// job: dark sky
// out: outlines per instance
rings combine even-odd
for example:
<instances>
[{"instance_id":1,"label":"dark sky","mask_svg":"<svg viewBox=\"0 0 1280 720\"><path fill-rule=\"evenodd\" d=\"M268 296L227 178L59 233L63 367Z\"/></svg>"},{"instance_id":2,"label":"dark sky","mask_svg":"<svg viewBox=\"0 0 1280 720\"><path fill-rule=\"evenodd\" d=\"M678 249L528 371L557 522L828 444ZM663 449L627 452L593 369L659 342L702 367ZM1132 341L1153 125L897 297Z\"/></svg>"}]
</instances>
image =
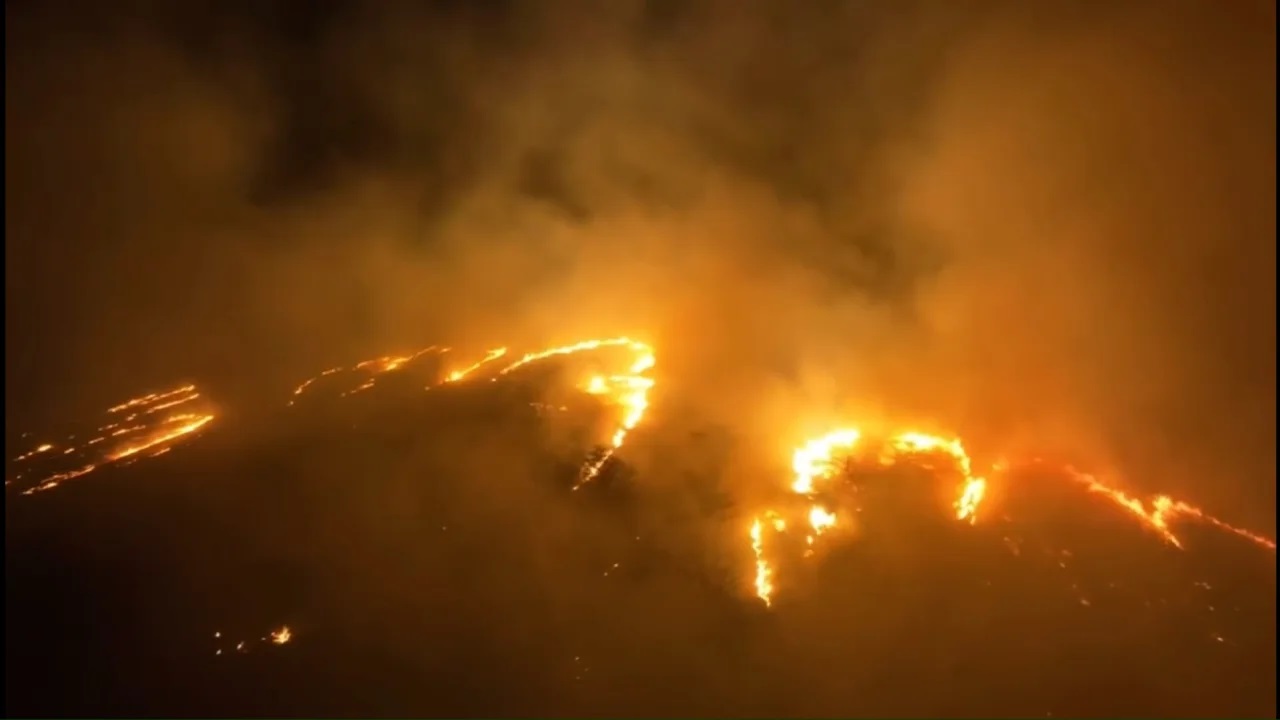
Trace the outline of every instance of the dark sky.
<instances>
[{"instance_id":1,"label":"dark sky","mask_svg":"<svg viewBox=\"0 0 1280 720\"><path fill-rule=\"evenodd\" d=\"M6 9L6 426L43 423L176 378L197 378L228 406L284 391L300 377L335 362L440 340L479 344L550 340L618 330L651 336L662 350L670 391L757 434L857 414L921 419L963 432L991 453L1033 446L1119 466L1140 489L1174 489L1257 526L1275 527L1275 6L1269 2L761 2L757 1L316 3L10 3Z\"/></svg>"}]
</instances>

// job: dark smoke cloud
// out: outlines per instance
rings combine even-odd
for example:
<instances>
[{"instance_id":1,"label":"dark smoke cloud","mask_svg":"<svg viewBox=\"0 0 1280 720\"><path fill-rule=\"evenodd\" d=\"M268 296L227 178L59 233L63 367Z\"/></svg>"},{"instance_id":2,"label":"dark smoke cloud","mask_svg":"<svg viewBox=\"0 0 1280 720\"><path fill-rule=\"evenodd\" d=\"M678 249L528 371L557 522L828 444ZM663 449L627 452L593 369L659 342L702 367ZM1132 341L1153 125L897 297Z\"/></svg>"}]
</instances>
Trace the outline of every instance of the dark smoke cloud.
<instances>
[{"instance_id":1,"label":"dark smoke cloud","mask_svg":"<svg viewBox=\"0 0 1280 720\"><path fill-rule=\"evenodd\" d=\"M342 4L131 4L122 13L55 2L6 8L6 263L7 414L54 416L175 375L203 378L228 402L283 393L299 376L337 361L443 340L465 344L544 342L619 331L651 337L660 348L665 396L757 440L768 465L801 433L850 416L925 422L969 433L987 453L1039 446L1121 466L1145 489L1174 489L1258 524L1274 525L1275 6L1239 3L787 3L705 2Z\"/></svg>"}]
</instances>

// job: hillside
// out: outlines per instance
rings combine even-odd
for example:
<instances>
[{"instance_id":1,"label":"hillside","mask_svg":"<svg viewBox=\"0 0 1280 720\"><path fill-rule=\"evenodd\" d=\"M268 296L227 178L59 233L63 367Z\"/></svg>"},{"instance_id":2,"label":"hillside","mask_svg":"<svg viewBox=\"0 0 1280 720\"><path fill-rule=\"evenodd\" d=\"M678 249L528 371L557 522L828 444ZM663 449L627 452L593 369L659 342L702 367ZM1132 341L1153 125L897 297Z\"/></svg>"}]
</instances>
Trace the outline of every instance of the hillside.
<instances>
[{"instance_id":1,"label":"hillside","mask_svg":"<svg viewBox=\"0 0 1280 720\"><path fill-rule=\"evenodd\" d=\"M498 356L474 370L438 350L331 372L275 406L237 412L194 398L141 417L137 438L155 438L207 415L214 420L122 458L114 440L11 464L6 499L6 712L10 715L502 716L531 715L1138 717L1275 716L1275 549L1182 514L1166 534L1062 467L1030 462L985 478L999 494L968 523L938 493L960 481L947 453L859 454L818 466L812 494L780 492L770 511L792 519L817 502L832 512L834 526L810 544L794 528L759 535L772 589L766 605L753 582L751 524L773 516L735 491L723 458L743 450L727 428L682 429L697 421L647 404L648 364L611 355L622 346L542 358L508 374ZM95 469L43 492L22 493L96 461ZM608 460L618 427L634 430ZM67 433L89 439L90 423Z\"/></svg>"}]
</instances>

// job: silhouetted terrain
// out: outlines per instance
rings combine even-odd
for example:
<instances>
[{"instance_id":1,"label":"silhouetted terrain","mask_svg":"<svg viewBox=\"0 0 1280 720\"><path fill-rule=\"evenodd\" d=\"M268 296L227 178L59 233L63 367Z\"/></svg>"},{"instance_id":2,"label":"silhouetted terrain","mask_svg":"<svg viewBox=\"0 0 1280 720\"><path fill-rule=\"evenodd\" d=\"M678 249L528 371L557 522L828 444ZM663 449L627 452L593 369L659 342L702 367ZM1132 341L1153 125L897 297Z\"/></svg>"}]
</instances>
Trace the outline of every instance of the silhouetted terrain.
<instances>
[{"instance_id":1,"label":"silhouetted terrain","mask_svg":"<svg viewBox=\"0 0 1280 720\"><path fill-rule=\"evenodd\" d=\"M228 424L166 455L129 467L104 470L52 492L6 498L6 713L11 715L398 715L1023 716L1270 716L1275 712L1275 555L1213 530L1187 532L1188 551L1177 551L1098 498L1048 475L1019 477L995 517L970 528L920 502L932 478L921 468L854 472L862 510L858 534L781 568L779 600L769 610L749 593L749 556L731 551L745 514L716 493L714 475L661 483L614 462L596 483L571 493L581 449L555 427L587 424L589 404L569 418L542 418L528 403L540 392L523 382L465 384L412 395L390 384L355 398L313 397L288 411L243 420L252 436ZM661 469L656 426L637 446ZM283 624L294 633L289 643L275 646L262 638Z\"/></svg>"}]
</instances>

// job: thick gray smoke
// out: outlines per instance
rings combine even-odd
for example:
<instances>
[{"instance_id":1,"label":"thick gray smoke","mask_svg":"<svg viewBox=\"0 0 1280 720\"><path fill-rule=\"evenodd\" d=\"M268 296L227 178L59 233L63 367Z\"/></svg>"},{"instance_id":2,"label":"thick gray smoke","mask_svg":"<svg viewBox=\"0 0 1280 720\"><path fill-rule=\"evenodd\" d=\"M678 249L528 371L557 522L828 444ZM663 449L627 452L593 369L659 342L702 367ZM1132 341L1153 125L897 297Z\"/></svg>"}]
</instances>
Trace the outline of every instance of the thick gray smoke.
<instances>
[{"instance_id":1,"label":"thick gray smoke","mask_svg":"<svg viewBox=\"0 0 1280 720\"><path fill-rule=\"evenodd\" d=\"M1124 469L1138 487L1176 490L1256 524L1274 525L1275 349L1275 52L1273 3L782 3L705 0L698 2L443 4L380 4L374 9L136 5L125 15L52 3L6 9L6 383L31 405L66 411L172 376L212 377L223 398L261 397L330 362L430 343L536 343L618 331L651 338L659 348L666 394L755 438L780 438L845 417L894 418L964 432L989 453L1026 448L1071 452Z\"/></svg>"}]
</instances>

